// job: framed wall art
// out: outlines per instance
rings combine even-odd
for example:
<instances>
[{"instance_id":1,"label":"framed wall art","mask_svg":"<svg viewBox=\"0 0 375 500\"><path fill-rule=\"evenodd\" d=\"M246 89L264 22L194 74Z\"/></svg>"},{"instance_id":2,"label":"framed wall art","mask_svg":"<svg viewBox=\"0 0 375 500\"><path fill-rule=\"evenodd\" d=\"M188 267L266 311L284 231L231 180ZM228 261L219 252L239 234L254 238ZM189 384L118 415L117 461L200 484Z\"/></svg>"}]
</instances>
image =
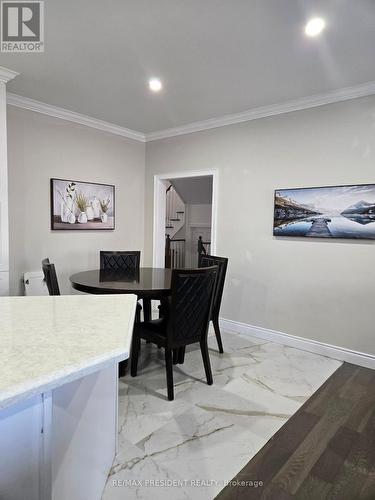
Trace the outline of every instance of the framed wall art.
<instances>
[{"instance_id":1,"label":"framed wall art","mask_svg":"<svg viewBox=\"0 0 375 500\"><path fill-rule=\"evenodd\" d=\"M274 218L273 235L280 236L360 239L375 239L375 184L364 184L360 185L354 185L289 189L279 189L275 191L274 202Z\"/></svg>"},{"instance_id":2,"label":"framed wall art","mask_svg":"<svg viewBox=\"0 0 375 500\"><path fill-rule=\"evenodd\" d=\"M111 185L78 181L59 179L54 178L50 180L51 198L51 230L115 230L115 186Z\"/></svg>"}]
</instances>

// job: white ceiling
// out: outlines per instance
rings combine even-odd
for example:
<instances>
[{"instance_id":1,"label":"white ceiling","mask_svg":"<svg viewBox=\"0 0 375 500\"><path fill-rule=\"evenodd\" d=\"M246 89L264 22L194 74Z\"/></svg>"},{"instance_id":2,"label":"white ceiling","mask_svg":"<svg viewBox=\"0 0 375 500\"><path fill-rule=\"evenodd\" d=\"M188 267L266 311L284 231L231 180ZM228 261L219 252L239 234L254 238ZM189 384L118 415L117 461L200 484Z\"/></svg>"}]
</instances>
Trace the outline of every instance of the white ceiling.
<instances>
[{"instance_id":1,"label":"white ceiling","mask_svg":"<svg viewBox=\"0 0 375 500\"><path fill-rule=\"evenodd\" d=\"M8 84L11 92L138 131L148 133L290 100L322 93L375 80L375 0L367 0L99 0L45 0L45 54L0 54L0 65L21 72L20 76ZM305 37L303 30L306 20L315 15L323 16L328 24L323 36L313 39ZM153 75L163 79L164 89L161 94L150 94L146 82Z\"/></svg>"},{"instance_id":2,"label":"white ceiling","mask_svg":"<svg viewBox=\"0 0 375 500\"><path fill-rule=\"evenodd\" d=\"M212 204L213 176L200 176L198 177L178 178L170 180L177 192L185 203L186 204Z\"/></svg>"}]
</instances>

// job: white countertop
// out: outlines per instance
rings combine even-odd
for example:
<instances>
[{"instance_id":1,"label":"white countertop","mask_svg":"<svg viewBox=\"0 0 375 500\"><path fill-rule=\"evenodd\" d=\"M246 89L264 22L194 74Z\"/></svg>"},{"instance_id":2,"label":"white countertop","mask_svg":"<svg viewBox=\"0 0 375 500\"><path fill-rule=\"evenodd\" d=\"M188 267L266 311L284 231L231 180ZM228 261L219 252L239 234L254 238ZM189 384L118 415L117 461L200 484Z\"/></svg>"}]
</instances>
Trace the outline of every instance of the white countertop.
<instances>
[{"instance_id":1,"label":"white countertop","mask_svg":"<svg viewBox=\"0 0 375 500\"><path fill-rule=\"evenodd\" d=\"M16 297L0 297L0 408L4 408L33 395L45 392L98 370L111 363L127 359L129 355L137 297L133 295L70 295L72 296Z\"/></svg>"}]
</instances>

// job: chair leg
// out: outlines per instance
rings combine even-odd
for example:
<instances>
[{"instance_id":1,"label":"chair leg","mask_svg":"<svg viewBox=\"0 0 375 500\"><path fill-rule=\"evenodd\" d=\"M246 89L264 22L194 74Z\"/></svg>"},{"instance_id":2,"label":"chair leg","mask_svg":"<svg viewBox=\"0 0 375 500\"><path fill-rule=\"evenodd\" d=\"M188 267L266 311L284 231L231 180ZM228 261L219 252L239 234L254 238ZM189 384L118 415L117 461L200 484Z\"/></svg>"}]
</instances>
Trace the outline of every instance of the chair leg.
<instances>
[{"instance_id":1,"label":"chair leg","mask_svg":"<svg viewBox=\"0 0 375 500\"><path fill-rule=\"evenodd\" d=\"M136 323L140 323L141 321L141 310L138 306L138 302L137 305L136 310L135 321Z\"/></svg>"},{"instance_id":2,"label":"chair leg","mask_svg":"<svg viewBox=\"0 0 375 500\"><path fill-rule=\"evenodd\" d=\"M145 322L149 322L151 319L152 312L151 311L151 300L149 299L145 299L145 297L142 301L143 305L143 309L144 319ZM146 343L149 344L152 342L148 340L147 339Z\"/></svg>"},{"instance_id":3,"label":"chair leg","mask_svg":"<svg viewBox=\"0 0 375 500\"><path fill-rule=\"evenodd\" d=\"M213 317L212 320L216 337L219 350L220 353L224 353L223 348L222 342L220 329L219 325L219 321L218 317Z\"/></svg>"},{"instance_id":4,"label":"chair leg","mask_svg":"<svg viewBox=\"0 0 375 500\"><path fill-rule=\"evenodd\" d=\"M178 348L176 348L172 350L173 354L173 365L174 365L178 364L179 354L180 349Z\"/></svg>"},{"instance_id":5,"label":"chair leg","mask_svg":"<svg viewBox=\"0 0 375 500\"><path fill-rule=\"evenodd\" d=\"M128 360L123 361L119 362L118 369L118 374L119 378L124 377L126 374L126 372L128 364Z\"/></svg>"},{"instance_id":6,"label":"chair leg","mask_svg":"<svg viewBox=\"0 0 375 500\"><path fill-rule=\"evenodd\" d=\"M135 335L133 337L131 353L131 376L133 377L137 376L138 357L141 345L140 338Z\"/></svg>"},{"instance_id":7,"label":"chair leg","mask_svg":"<svg viewBox=\"0 0 375 500\"><path fill-rule=\"evenodd\" d=\"M143 306L144 320L145 322L149 322L151 319L151 301L152 300L143 298Z\"/></svg>"},{"instance_id":8,"label":"chair leg","mask_svg":"<svg viewBox=\"0 0 375 500\"><path fill-rule=\"evenodd\" d=\"M182 364L184 363L185 353L186 348L185 347L181 347L179 350L178 357L178 364Z\"/></svg>"},{"instance_id":9,"label":"chair leg","mask_svg":"<svg viewBox=\"0 0 375 500\"><path fill-rule=\"evenodd\" d=\"M165 348L165 356L166 370L167 386L168 398L170 401L174 399L174 395L173 376L173 372L172 353L172 349L168 348Z\"/></svg>"},{"instance_id":10,"label":"chair leg","mask_svg":"<svg viewBox=\"0 0 375 500\"><path fill-rule=\"evenodd\" d=\"M208 347L207 340L200 340L200 345L203 361L208 385L212 385L213 384L213 380L210 362Z\"/></svg>"}]
</instances>

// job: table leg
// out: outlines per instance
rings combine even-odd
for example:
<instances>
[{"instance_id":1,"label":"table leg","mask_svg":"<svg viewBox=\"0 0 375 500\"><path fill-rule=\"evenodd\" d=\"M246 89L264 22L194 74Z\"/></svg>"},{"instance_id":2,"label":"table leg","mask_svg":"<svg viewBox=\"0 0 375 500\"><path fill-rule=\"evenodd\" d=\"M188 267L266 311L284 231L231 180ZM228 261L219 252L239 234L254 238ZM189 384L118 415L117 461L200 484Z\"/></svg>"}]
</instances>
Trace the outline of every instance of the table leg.
<instances>
[{"instance_id":1,"label":"table leg","mask_svg":"<svg viewBox=\"0 0 375 500\"><path fill-rule=\"evenodd\" d=\"M149 299L145 299L144 297L143 301L143 305L144 321L147 322L151 320L151 300Z\"/></svg>"}]
</instances>

